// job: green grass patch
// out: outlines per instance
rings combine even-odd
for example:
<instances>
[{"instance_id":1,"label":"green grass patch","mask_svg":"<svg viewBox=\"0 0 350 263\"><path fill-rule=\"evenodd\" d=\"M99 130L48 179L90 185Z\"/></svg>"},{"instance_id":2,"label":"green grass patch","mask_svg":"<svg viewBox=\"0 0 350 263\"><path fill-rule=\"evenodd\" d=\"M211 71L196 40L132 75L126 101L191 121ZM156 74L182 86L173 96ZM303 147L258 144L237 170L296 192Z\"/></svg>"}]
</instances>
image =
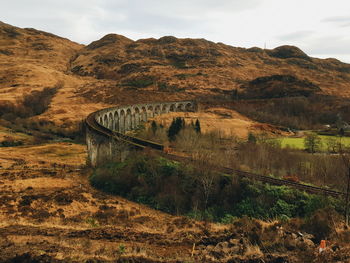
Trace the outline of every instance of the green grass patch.
<instances>
[{"instance_id":1,"label":"green grass patch","mask_svg":"<svg viewBox=\"0 0 350 263\"><path fill-rule=\"evenodd\" d=\"M294 149L305 150L304 139L304 137L300 138L287 137L283 138L279 138L275 140L281 140L281 147L284 148L289 147ZM325 152L327 149L327 140L330 139L336 139L337 141L341 139L339 138L341 137L320 135L319 138L320 136L322 144L322 148ZM344 146L349 147L350 145L350 137L342 137L341 140L341 142Z\"/></svg>"}]
</instances>

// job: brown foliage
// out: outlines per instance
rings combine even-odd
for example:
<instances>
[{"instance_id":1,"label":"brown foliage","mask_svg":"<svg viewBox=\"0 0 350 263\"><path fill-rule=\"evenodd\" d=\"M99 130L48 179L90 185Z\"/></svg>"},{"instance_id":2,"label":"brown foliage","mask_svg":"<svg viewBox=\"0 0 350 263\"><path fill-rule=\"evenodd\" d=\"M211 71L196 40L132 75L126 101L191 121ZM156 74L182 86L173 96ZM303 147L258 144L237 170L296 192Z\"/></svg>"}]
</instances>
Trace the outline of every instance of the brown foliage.
<instances>
[{"instance_id":1,"label":"brown foliage","mask_svg":"<svg viewBox=\"0 0 350 263\"><path fill-rule=\"evenodd\" d=\"M55 86L51 88L47 87L40 91L35 90L30 93L23 96L23 98L14 103L8 101L4 101L0 102L0 117L7 120L12 121L18 118L26 118L41 114L45 112L48 108L50 104L53 97L56 93L59 88L63 87L63 82L58 82Z\"/></svg>"}]
</instances>

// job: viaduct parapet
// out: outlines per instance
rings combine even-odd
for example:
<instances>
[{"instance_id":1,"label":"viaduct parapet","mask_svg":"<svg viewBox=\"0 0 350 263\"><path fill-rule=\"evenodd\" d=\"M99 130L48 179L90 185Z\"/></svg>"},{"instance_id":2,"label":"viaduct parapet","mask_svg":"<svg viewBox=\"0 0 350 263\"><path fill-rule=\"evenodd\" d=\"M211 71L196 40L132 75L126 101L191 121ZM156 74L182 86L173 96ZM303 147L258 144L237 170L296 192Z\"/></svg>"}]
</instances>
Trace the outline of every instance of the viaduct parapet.
<instances>
[{"instance_id":1,"label":"viaduct parapet","mask_svg":"<svg viewBox=\"0 0 350 263\"><path fill-rule=\"evenodd\" d=\"M193 101L178 101L176 102L168 102L150 103L130 105L107 108L90 114L86 120L86 139L88 151L88 160L91 166L95 167L109 161L122 161L132 149L143 149L148 146L153 148L162 149L162 145L153 142L147 141L126 135L127 132L135 129L150 118L171 112L192 112L197 111L197 104Z\"/></svg>"}]
</instances>

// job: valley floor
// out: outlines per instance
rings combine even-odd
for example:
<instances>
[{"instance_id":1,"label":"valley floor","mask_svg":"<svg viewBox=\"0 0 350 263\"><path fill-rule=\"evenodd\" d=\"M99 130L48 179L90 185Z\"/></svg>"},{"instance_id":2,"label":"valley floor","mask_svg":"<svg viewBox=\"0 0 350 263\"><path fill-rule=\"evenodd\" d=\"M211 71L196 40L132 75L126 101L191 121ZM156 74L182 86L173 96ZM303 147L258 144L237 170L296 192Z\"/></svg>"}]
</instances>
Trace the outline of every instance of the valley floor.
<instances>
[{"instance_id":1,"label":"valley floor","mask_svg":"<svg viewBox=\"0 0 350 263\"><path fill-rule=\"evenodd\" d=\"M90 186L88 178L91 171L84 166L86 157L85 146L68 143L55 143L37 146L5 147L0 148L0 256L0 262L88 262L130 262L304 262L301 258L317 258L317 248L306 239L297 241L298 246L304 246L303 250L296 249L287 253L263 253L258 246L254 246L247 241L246 234L242 227L235 229L231 226L194 221L186 217L172 216L129 201L122 198L101 193ZM285 242L289 242L289 234L283 233ZM271 223L264 223L268 230Z\"/></svg>"}]
</instances>

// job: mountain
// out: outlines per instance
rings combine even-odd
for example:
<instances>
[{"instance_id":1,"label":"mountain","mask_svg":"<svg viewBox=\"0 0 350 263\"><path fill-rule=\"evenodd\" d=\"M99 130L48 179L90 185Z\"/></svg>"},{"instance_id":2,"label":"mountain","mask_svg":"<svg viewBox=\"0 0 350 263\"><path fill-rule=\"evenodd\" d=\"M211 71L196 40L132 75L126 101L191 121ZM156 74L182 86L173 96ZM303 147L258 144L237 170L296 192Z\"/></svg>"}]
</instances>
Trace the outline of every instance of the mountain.
<instances>
[{"instance_id":1,"label":"mountain","mask_svg":"<svg viewBox=\"0 0 350 263\"><path fill-rule=\"evenodd\" d=\"M80 50L72 60L71 71L81 76L90 76L100 79L114 80L117 86L108 88L104 92L118 93L122 90L131 90L136 89L140 92L147 90L154 93L166 92L179 94L184 93L195 97L201 94L216 95L229 92L236 89L240 90L252 81L258 78L276 75L287 76L292 76L292 78L284 78L284 80L293 79L293 85L303 85L307 83L316 88L313 92L346 97L350 96L350 65L334 59L319 59L310 57L298 48L293 46L283 46L270 50L255 48L246 49L233 47L220 43L215 43L202 39L179 39L169 36L158 39L143 39L136 41L114 34L110 34L94 42ZM113 95L110 99L116 99Z\"/></svg>"},{"instance_id":2,"label":"mountain","mask_svg":"<svg viewBox=\"0 0 350 263\"><path fill-rule=\"evenodd\" d=\"M60 86L60 88L51 102L49 110L40 117L55 121L58 125L69 119L75 120L84 118L87 113L104 106L88 102L76 95L76 90L87 83L93 83L94 79L83 79L74 75L70 71L70 59L84 46L61 37L31 28L19 28L0 22L0 104L8 101L16 103L26 94L36 91L40 91L47 87Z\"/></svg>"},{"instance_id":3,"label":"mountain","mask_svg":"<svg viewBox=\"0 0 350 263\"><path fill-rule=\"evenodd\" d=\"M201 39L180 39L170 36L155 39L151 38L134 41L123 36L111 33L85 46L55 35L34 29L16 27L0 22L0 101L18 101L24 94L59 84L60 88L52 100L49 109L38 117L48 119L58 124L82 119L91 111L111 105L161 100L173 100L197 98L203 100L229 99L234 91L258 95L263 98L300 95L325 94L346 98L350 97L350 65L334 59L320 59L310 57L297 47L283 46L270 50L265 50L254 47L249 49L234 47Z\"/></svg>"}]
</instances>

